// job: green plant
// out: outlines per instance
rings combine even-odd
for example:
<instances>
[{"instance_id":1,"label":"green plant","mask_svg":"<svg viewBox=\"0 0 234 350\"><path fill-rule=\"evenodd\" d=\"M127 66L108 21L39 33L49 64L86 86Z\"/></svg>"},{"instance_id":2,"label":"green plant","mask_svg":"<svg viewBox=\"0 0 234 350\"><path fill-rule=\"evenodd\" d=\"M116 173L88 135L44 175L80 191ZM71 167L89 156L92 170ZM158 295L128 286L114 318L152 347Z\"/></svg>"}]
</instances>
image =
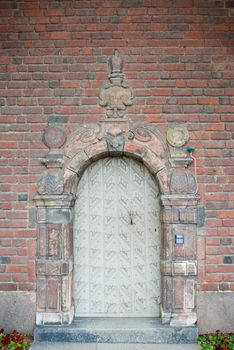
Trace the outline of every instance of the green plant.
<instances>
[{"instance_id":1,"label":"green plant","mask_svg":"<svg viewBox=\"0 0 234 350\"><path fill-rule=\"evenodd\" d=\"M18 333L16 330L13 330L13 332L9 334L5 334L4 329L0 329L0 350L8 350L6 349L13 350L25 350L29 349L30 345L30 341L28 336L27 335Z\"/></svg>"},{"instance_id":2,"label":"green plant","mask_svg":"<svg viewBox=\"0 0 234 350\"><path fill-rule=\"evenodd\" d=\"M223 333L218 330L214 334L210 334L200 335L198 338L198 343L200 346L202 350L234 350L234 333Z\"/></svg>"}]
</instances>

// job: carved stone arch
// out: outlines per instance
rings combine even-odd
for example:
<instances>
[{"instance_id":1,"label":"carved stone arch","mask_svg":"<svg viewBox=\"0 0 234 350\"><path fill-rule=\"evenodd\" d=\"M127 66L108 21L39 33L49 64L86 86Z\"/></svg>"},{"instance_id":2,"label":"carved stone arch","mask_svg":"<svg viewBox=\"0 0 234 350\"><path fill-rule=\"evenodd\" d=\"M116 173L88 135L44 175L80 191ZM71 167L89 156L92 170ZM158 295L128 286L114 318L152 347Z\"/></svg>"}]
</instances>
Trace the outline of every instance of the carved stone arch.
<instances>
[{"instance_id":1,"label":"carved stone arch","mask_svg":"<svg viewBox=\"0 0 234 350\"><path fill-rule=\"evenodd\" d=\"M64 166L64 171L65 193L74 193L79 178L87 167L93 162L101 158L112 156L125 156L136 159L145 165L155 178L159 186L160 194L168 194L169 190L170 168L168 163L169 153L168 146L161 136L156 126L149 123L139 123L133 126L128 120L121 121L108 119L94 125L80 125L73 133L70 137L66 145L65 150L66 162Z\"/></svg>"}]
</instances>

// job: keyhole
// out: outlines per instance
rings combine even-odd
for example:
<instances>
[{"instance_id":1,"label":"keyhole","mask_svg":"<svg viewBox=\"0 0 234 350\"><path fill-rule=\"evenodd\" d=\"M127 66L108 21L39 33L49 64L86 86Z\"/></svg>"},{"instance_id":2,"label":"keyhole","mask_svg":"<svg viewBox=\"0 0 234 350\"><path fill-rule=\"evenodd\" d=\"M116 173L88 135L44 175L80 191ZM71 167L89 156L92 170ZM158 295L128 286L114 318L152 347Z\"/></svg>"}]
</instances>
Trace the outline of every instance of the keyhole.
<instances>
[{"instance_id":1,"label":"keyhole","mask_svg":"<svg viewBox=\"0 0 234 350\"><path fill-rule=\"evenodd\" d=\"M130 225L133 225L134 224L133 220L133 216L134 214L132 210L130 210L129 213L130 221Z\"/></svg>"}]
</instances>

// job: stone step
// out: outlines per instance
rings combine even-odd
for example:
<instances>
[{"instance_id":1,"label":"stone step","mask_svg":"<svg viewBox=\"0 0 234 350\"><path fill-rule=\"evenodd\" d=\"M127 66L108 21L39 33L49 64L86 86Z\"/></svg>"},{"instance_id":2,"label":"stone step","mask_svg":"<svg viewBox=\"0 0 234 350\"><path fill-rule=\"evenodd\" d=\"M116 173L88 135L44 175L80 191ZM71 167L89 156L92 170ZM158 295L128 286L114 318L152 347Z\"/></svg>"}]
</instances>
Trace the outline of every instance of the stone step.
<instances>
[{"instance_id":1,"label":"stone step","mask_svg":"<svg viewBox=\"0 0 234 350\"><path fill-rule=\"evenodd\" d=\"M117 343L162 344L187 344L196 343L197 339L197 327L172 327L168 325L162 325L160 319L151 317L143 318L123 318L78 318L70 325L65 326L51 325L37 326L35 329L35 340L39 342L63 342L86 343Z\"/></svg>"},{"instance_id":2,"label":"stone step","mask_svg":"<svg viewBox=\"0 0 234 350\"><path fill-rule=\"evenodd\" d=\"M198 350L201 348L196 344L114 344L92 343L86 344L70 343L72 342L66 343L40 342L36 342L31 346L30 350Z\"/></svg>"}]
</instances>

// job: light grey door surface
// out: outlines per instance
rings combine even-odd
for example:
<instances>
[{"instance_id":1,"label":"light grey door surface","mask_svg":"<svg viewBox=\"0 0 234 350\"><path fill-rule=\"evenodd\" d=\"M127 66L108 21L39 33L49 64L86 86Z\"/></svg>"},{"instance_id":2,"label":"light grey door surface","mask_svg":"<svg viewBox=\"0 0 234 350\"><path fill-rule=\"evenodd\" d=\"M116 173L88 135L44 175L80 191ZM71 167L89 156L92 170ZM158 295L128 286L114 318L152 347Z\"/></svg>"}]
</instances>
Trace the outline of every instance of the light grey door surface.
<instances>
[{"instance_id":1,"label":"light grey door surface","mask_svg":"<svg viewBox=\"0 0 234 350\"><path fill-rule=\"evenodd\" d=\"M161 293L160 272L160 225L159 214L160 208L158 187L151 175L144 165L132 159L122 157L103 158L87 168L78 185L74 224L74 288L75 316L109 316L136 317L159 316L159 306Z\"/></svg>"}]
</instances>

